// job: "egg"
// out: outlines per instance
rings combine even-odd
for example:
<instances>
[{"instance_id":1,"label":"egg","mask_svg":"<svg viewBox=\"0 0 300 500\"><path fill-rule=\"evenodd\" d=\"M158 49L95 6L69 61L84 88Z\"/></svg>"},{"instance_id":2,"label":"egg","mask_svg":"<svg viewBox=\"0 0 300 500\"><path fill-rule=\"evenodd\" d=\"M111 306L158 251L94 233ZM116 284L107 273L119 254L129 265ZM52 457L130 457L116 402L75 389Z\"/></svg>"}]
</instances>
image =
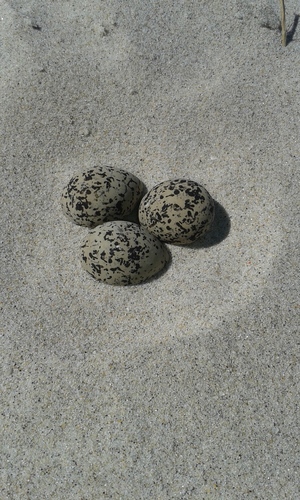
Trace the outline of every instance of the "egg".
<instances>
[{"instance_id":1,"label":"egg","mask_svg":"<svg viewBox=\"0 0 300 500\"><path fill-rule=\"evenodd\" d=\"M206 189L195 181L184 179L176 179L162 182L153 188L142 198L139 209L139 223L152 234L164 242L181 245L186 245L195 241L209 231L214 218L214 201Z\"/></svg>"},{"instance_id":2,"label":"egg","mask_svg":"<svg viewBox=\"0 0 300 500\"><path fill-rule=\"evenodd\" d=\"M144 194L144 185L137 177L130 173L123 170L119 170L109 166L101 167L97 166L73 176L63 191L61 198L61 204L63 212L70 220L79 225L89 227L94 227L107 221L123 218L131 213Z\"/></svg>"},{"instance_id":3,"label":"egg","mask_svg":"<svg viewBox=\"0 0 300 500\"><path fill-rule=\"evenodd\" d=\"M169 252L165 245L139 225L128 221L115 221L111 222L107 222L90 231L87 237L81 247L81 266L96 279L108 284L115 285L135 285L141 283L161 271L168 262L170 258Z\"/></svg>"}]
</instances>

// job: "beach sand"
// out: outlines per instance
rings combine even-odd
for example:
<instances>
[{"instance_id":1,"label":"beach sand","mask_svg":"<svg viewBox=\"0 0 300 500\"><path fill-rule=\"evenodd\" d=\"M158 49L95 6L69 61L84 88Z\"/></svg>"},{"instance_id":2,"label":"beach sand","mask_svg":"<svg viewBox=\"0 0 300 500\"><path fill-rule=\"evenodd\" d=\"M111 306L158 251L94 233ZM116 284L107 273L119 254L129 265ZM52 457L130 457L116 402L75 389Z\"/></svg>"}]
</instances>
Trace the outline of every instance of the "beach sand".
<instances>
[{"instance_id":1,"label":"beach sand","mask_svg":"<svg viewBox=\"0 0 300 500\"><path fill-rule=\"evenodd\" d=\"M299 0L285 0L287 24L291 31L288 46L282 48L279 28L279 2L246 0L108 1L0 0L1 52L1 331L0 434L1 450L0 499L114 499L299 499L299 312L300 27L297 23ZM189 247L169 246L173 261L161 276L136 287L114 287L96 282L80 266L80 246L89 230L72 224L60 211L61 191L74 173L96 165L110 165L133 172L150 188L164 180L183 177L197 181L209 191L217 205L215 226L207 237Z\"/></svg>"}]
</instances>

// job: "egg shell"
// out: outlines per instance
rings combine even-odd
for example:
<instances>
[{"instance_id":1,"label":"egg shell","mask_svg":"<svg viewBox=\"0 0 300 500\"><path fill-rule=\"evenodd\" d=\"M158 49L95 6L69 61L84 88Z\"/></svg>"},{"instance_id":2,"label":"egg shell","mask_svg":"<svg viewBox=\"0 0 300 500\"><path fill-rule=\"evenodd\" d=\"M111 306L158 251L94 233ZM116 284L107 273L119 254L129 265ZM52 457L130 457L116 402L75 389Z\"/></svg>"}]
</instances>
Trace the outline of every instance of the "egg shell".
<instances>
[{"instance_id":1,"label":"egg shell","mask_svg":"<svg viewBox=\"0 0 300 500\"><path fill-rule=\"evenodd\" d=\"M79 225L89 227L94 227L107 221L125 217L131 213L143 195L144 191L144 185L137 177L130 173L110 166L100 167L96 166L86 171L73 176L63 191L61 199L61 204L63 212L71 221Z\"/></svg>"},{"instance_id":2,"label":"egg shell","mask_svg":"<svg viewBox=\"0 0 300 500\"><path fill-rule=\"evenodd\" d=\"M81 247L81 264L84 270L88 272L96 279L109 284L116 285L135 285L144 281L153 276L164 268L170 258L169 252L164 244L137 224L126 221L114 221L105 223L90 231L86 239Z\"/></svg>"},{"instance_id":3,"label":"egg shell","mask_svg":"<svg viewBox=\"0 0 300 500\"><path fill-rule=\"evenodd\" d=\"M190 244L205 234L210 228L213 221L215 212L214 201L206 189L195 181L184 179L176 179L162 182L153 188L142 198L139 209L139 223L152 234L164 242L181 245L185 245Z\"/></svg>"}]
</instances>

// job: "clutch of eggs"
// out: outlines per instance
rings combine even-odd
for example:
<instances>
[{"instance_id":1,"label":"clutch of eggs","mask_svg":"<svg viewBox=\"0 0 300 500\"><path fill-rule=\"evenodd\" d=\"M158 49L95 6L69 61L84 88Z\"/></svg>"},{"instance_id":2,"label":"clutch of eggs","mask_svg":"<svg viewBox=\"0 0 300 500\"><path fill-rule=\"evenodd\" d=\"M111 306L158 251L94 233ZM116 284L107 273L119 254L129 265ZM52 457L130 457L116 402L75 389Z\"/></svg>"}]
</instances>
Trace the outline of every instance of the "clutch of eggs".
<instances>
[{"instance_id":1,"label":"clutch of eggs","mask_svg":"<svg viewBox=\"0 0 300 500\"><path fill-rule=\"evenodd\" d=\"M142 197L144 192L144 184L134 175L126 171L116 169L110 166L100 167L96 166L86 171L73 176L63 191L61 198L61 204L63 212L70 220L79 225L92 228L104 222L122 218L130 214Z\"/></svg>"},{"instance_id":2,"label":"clutch of eggs","mask_svg":"<svg viewBox=\"0 0 300 500\"><path fill-rule=\"evenodd\" d=\"M167 180L154 187L143 197L145 186L138 178L130 173L107 166L105 167L94 167L73 176L63 191L61 198L62 210L67 217L76 224L92 228L81 247L81 263L83 268L97 280L114 285L135 285L143 282L161 271L170 260L170 254L164 243L187 245L204 235L210 228L214 218L214 201L206 189L195 181L184 179ZM138 214L140 225L120 219L130 215L140 202Z\"/></svg>"},{"instance_id":3,"label":"clutch of eggs","mask_svg":"<svg viewBox=\"0 0 300 500\"><path fill-rule=\"evenodd\" d=\"M206 189L195 181L184 179L177 179L165 181L152 188L141 200L139 208L139 223L152 234L162 241L168 243L182 245L190 244L208 232L213 221L215 212L214 201Z\"/></svg>"}]
</instances>

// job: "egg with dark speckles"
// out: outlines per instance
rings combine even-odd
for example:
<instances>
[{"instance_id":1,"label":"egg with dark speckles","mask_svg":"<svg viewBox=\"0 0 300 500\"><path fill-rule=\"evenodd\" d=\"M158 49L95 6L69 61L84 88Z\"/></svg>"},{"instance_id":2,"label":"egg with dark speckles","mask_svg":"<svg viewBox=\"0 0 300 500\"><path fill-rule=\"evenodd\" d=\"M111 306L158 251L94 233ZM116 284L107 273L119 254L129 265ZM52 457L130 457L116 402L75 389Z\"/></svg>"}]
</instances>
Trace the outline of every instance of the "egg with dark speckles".
<instances>
[{"instance_id":1,"label":"egg with dark speckles","mask_svg":"<svg viewBox=\"0 0 300 500\"><path fill-rule=\"evenodd\" d=\"M139 209L139 221L142 227L146 228L149 232L164 242L173 244L184 245L190 244L208 232L213 221L215 212L214 201L206 189L195 181L184 179L176 179L162 182L153 188L142 198Z\"/></svg>"},{"instance_id":2,"label":"egg with dark speckles","mask_svg":"<svg viewBox=\"0 0 300 500\"><path fill-rule=\"evenodd\" d=\"M111 222L107 222L90 231L81 248L81 261L82 267L96 279L108 284L125 286L126 285L135 285L141 283L156 274L163 269L170 259L170 255L168 250L164 244L137 224L126 221L115 221Z\"/></svg>"},{"instance_id":3,"label":"egg with dark speckles","mask_svg":"<svg viewBox=\"0 0 300 500\"><path fill-rule=\"evenodd\" d=\"M142 197L144 192L144 184L134 175L126 171L116 169L110 166L100 167L97 166L73 176L63 191L61 199L61 204L64 214L73 222L79 225L89 227L94 227L105 222L126 217L133 211L135 207Z\"/></svg>"}]
</instances>

